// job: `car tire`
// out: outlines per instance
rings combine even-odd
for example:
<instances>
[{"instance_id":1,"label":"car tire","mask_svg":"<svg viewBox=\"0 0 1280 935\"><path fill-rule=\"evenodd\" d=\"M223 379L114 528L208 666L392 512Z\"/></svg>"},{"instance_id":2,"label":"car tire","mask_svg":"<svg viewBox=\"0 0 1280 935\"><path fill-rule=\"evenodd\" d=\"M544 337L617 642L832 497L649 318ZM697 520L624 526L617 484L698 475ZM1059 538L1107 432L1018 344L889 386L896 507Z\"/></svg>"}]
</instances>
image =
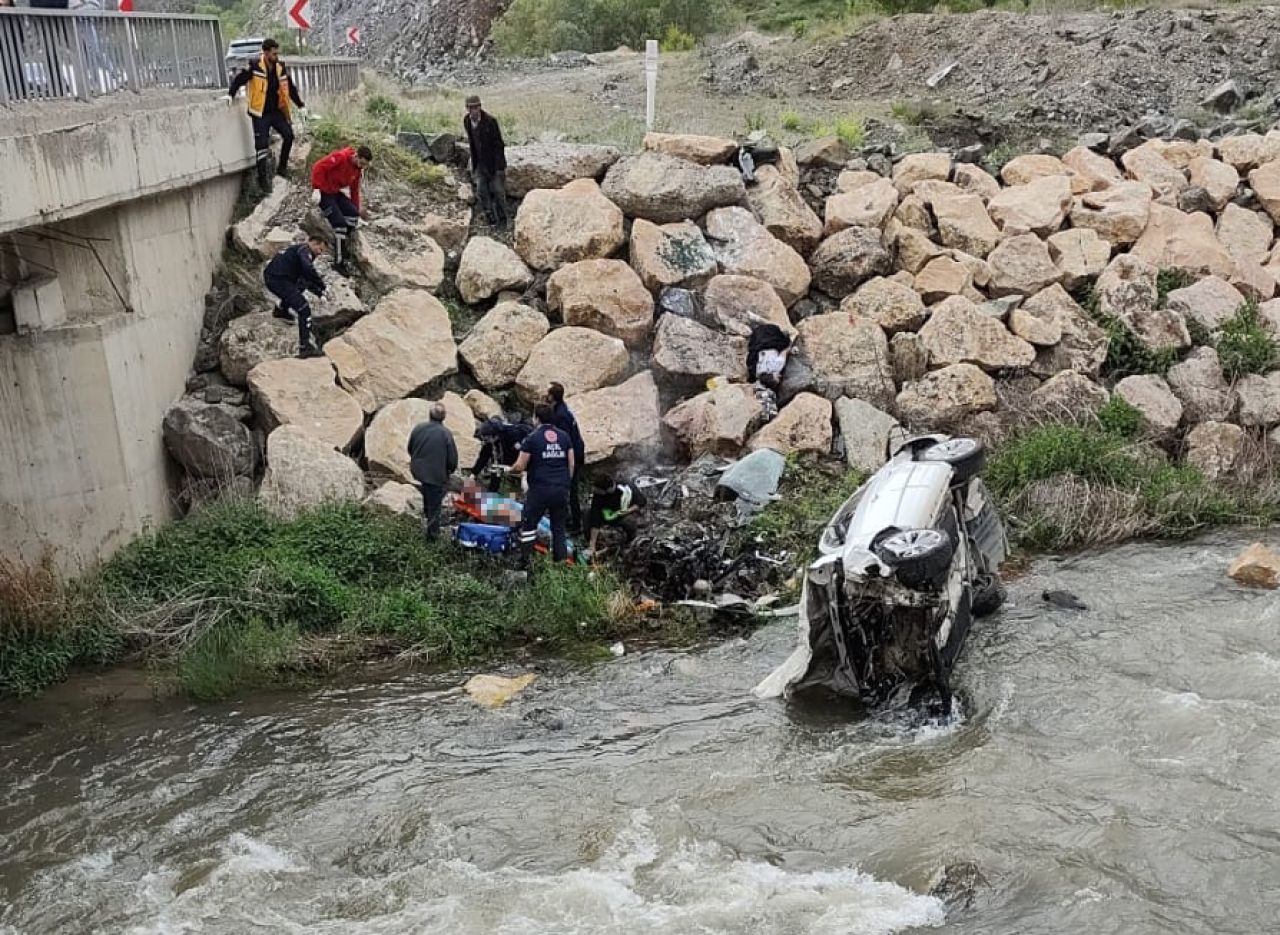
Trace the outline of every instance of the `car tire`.
<instances>
[{"instance_id":1,"label":"car tire","mask_svg":"<svg viewBox=\"0 0 1280 935\"><path fill-rule=\"evenodd\" d=\"M918 450L915 455L915 461L925 462L944 463L951 466L956 483L963 483L980 473L985 465L985 447L979 439L965 436L958 436L928 446Z\"/></svg>"},{"instance_id":2,"label":"car tire","mask_svg":"<svg viewBox=\"0 0 1280 935\"><path fill-rule=\"evenodd\" d=\"M987 573L980 575L974 580L971 593L972 597L971 605L972 613L975 617L985 617L997 611L1003 604L1007 597L1007 592L998 575Z\"/></svg>"},{"instance_id":3,"label":"car tire","mask_svg":"<svg viewBox=\"0 0 1280 935\"><path fill-rule=\"evenodd\" d=\"M874 550L878 557L893 569L900 583L909 588L916 589L937 587L944 581L949 570L954 553L954 543L946 531L930 528L888 531L874 543Z\"/></svg>"}]
</instances>

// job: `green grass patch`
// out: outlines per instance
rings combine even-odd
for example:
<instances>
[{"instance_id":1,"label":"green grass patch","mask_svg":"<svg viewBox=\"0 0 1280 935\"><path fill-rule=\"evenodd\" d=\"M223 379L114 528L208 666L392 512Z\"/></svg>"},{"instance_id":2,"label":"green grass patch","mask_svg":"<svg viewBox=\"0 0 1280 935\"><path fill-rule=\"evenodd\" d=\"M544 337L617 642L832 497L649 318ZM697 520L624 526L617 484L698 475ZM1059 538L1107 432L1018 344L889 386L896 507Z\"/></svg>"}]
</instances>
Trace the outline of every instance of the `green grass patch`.
<instances>
[{"instance_id":1,"label":"green grass patch","mask_svg":"<svg viewBox=\"0 0 1280 935\"><path fill-rule=\"evenodd\" d=\"M394 142L393 131L383 124L386 112L379 104L374 110L384 116L367 118L362 122L351 124L329 117L321 118L312 125L312 163L332 151L349 146L369 145L375 159L367 171L371 176L394 179L412 188L428 189L446 182L450 175L444 167L427 162ZM385 98L370 99L370 105Z\"/></svg>"},{"instance_id":2,"label":"green grass patch","mask_svg":"<svg viewBox=\"0 0 1280 935\"><path fill-rule=\"evenodd\" d=\"M1157 307L1162 308L1166 307L1169 293L1175 290L1185 288L1196 283L1196 278L1183 270L1177 269L1164 269L1157 272Z\"/></svg>"},{"instance_id":3,"label":"green grass patch","mask_svg":"<svg viewBox=\"0 0 1280 935\"><path fill-rule=\"evenodd\" d=\"M814 462L789 458L777 500L771 503L738 532L735 550L754 543L769 552L788 551L796 567L802 567L816 558L819 535L833 515L867 478L856 470L831 471Z\"/></svg>"},{"instance_id":4,"label":"green grass patch","mask_svg":"<svg viewBox=\"0 0 1280 935\"><path fill-rule=\"evenodd\" d=\"M1223 323L1214 341L1225 377L1230 381L1249 374L1265 375L1280 366L1280 347L1262 323L1256 302L1249 301L1240 307L1234 316Z\"/></svg>"},{"instance_id":5,"label":"green grass patch","mask_svg":"<svg viewBox=\"0 0 1280 935\"><path fill-rule=\"evenodd\" d=\"M554 650L573 649L585 641L618 637L618 623L610 608L621 586L608 571L545 564L526 582L513 582L499 563L480 560L447 544L427 544L415 519L381 514L353 504L330 505L282 522L249 501L218 504L134 541L96 573L71 584L60 584L51 572L4 566L0 575L0 695L27 695L63 677L71 667L117 661L131 654L150 662L195 698L215 698L271 681L296 669L300 644L320 638L371 639L437 664L459 664L532 643Z\"/></svg>"}]
</instances>

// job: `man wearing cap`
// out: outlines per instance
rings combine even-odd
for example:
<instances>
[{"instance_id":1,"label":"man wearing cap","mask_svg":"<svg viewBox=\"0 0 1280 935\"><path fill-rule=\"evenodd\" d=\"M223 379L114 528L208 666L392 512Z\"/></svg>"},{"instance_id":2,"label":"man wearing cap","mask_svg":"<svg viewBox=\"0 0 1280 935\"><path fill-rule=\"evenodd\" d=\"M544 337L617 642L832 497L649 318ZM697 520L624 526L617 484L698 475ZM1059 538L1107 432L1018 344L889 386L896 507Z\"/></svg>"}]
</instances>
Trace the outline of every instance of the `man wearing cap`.
<instances>
[{"instance_id":1,"label":"man wearing cap","mask_svg":"<svg viewBox=\"0 0 1280 935\"><path fill-rule=\"evenodd\" d=\"M505 183L506 158L504 141L496 118L483 110L480 98L474 94L466 98L466 112L464 126L469 145L471 166L477 199L484 210L491 225L504 228L508 224Z\"/></svg>"}]
</instances>

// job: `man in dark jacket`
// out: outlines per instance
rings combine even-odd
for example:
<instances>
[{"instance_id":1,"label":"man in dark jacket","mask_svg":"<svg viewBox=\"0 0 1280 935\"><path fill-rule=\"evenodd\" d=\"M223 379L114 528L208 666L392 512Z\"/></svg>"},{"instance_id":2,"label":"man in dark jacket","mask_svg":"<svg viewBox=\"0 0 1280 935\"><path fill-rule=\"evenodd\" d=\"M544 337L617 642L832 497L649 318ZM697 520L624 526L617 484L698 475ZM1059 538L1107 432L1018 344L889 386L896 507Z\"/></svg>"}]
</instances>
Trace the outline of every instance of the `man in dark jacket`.
<instances>
[{"instance_id":1,"label":"man in dark jacket","mask_svg":"<svg viewBox=\"0 0 1280 935\"><path fill-rule=\"evenodd\" d=\"M523 509L520 530L522 566L528 567L536 540L538 526L543 516L549 514L552 538L552 554L555 561L564 561L568 556L566 529L567 500L574 469L574 454L567 434L552 423L552 407L545 403L537 406L535 412L536 428L521 444L521 453L509 470L513 473L528 472L528 491Z\"/></svg>"},{"instance_id":2,"label":"man in dark jacket","mask_svg":"<svg viewBox=\"0 0 1280 935\"><path fill-rule=\"evenodd\" d=\"M570 441L575 457L575 469L572 475L569 496L569 530L575 534L581 531L582 526L581 507L579 496L579 477L585 466L585 443L574 415L564 401L565 389L561 383L555 381L549 385L547 401L552 406L552 415L551 422L566 433Z\"/></svg>"},{"instance_id":3,"label":"man in dark jacket","mask_svg":"<svg viewBox=\"0 0 1280 935\"><path fill-rule=\"evenodd\" d=\"M442 402L431 405L429 421L416 425L410 434L407 446L411 461L410 469L423 494L426 538L433 540L439 536L443 498L449 477L458 468L458 453L452 433L445 427L446 410Z\"/></svg>"},{"instance_id":4,"label":"man in dark jacket","mask_svg":"<svg viewBox=\"0 0 1280 935\"><path fill-rule=\"evenodd\" d=\"M499 416L495 416L482 423L474 435L483 444L472 470L472 475L478 478L491 466L499 469L497 477L489 482L489 489L494 492L498 490L503 469L514 464L520 452L520 443L534 430L532 425L524 421L508 422Z\"/></svg>"},{"instance_id":5,"label":"man in dark jacket","mask_svg":"<svg viewBox=\"0 0 1280 935\"><path fill-rule=\"evenodd\" d=\"M639 529L637 511L647 505L647 498L633 483L621 483L606 475L597 475L593 483L593 494L587 518L588 547L592 553L596 553L599 533L605 526L620 529L627 543L634 539Z\"/></svg>"},{"instance_id":6,"label":"man in dark jacket","mask_svg":"<svg viewBox=\"0 0 1280 935\"><path fill-rule=\"evenodd\" d=\"M311 311L303 290L319 296L324 294L325 284L315 268L313 259L327 250L326 242L316 237L310 237L306 242L293 245L280 252L265 267L263 277L268 290L281 301L273 313L274 317L285 320L297 320L299 335L299 357L306 358L319 357L322 353L313 340L310 327Z\"/></svg>"},{"instance_id":7,"label":"man in dark jacket","mask_svg":"<svg viewBox=\"0 0 1280 935\"><path fill-rule=\"evenodd\" d=\"M505 227L508 222L505 183L505 171L507 167L504 142L499 125L495 118L483 110L480 97L473 95L466 98L466 114L464 118L464 128L469 144L471 167L477 200L484 209L490 224L496 227Z\"/></svg>"},{"instance_id":8,"label":"man in dark jacket","mask_svg":"<svg viewBox=\"0 0 1280 935\"><path fill-rule=\"evenodd\" d=\"M234 98L242 87L248 86L248 113L251 119L257 158L257 172L260 188L265 192L271 190L272 176L270 162L270 134L273 129L281 137L281 148L276 173L287 177L288 163L294 139L291 123L291 104L304 110L304 104L284 65L279 59L279 43L270 38L263 41L261 57L239 72L230 84L229 95Z\"/></svg>"}]
</instances>

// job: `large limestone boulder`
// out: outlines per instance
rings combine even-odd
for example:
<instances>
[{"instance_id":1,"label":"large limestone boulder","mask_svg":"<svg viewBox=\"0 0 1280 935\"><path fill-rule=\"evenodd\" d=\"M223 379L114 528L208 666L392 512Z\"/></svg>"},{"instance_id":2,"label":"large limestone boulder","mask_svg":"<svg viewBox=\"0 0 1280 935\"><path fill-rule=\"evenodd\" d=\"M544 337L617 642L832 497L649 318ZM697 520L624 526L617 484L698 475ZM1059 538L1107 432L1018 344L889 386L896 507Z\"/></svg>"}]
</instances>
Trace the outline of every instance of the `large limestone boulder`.
<instances>
[{"instance_id":1,"label":"large limestone boulder","mask_svg":"<svg viewBox=\"0 0 1280 935\"><path fill-rule=\"evenodd\" d=\"M946 181L950 178L952 166L952 157L945 152L910 154L902 158L893 168L893 182L901 193L909 194L918 183L931 180Z\"/></svg>"},{"instance_id":2,"label":"large limestone boulder","mask_svg":"<svg viewBox=\"0 0 1280 935\"><path fill-rule=\"evenodd\" d=\"M942 244L976 257L986 257L1000 241L1001 235L982 200L977 194L960 194L932 200L932 207Z\"/></svg>"},{"instance_id":3,"label":"large limestone boulder","mask_svg":"<svg viewBox=\"0 0 1280 935\"><path fill-rule=\"evenodd\" d=\"M552 270L567 262L612 256L626 241L623 212L601 193L600 188L593 179L578 179L557 190L536 189L528 193L520 205L515 222L515 249L527 264L538 270Z\"/></svg>"},{"instance_id":4,"label":"large limestone boulder","mask_svg":"<svg viewBox=\"0 0 1280 935\"><path fill-rule=\"evenodd\" d=\"M1197 157L1188 164L1188 174L1191 187L1198 188L1205 192L1210 205L1215 212L1222 210L1236 194L1240 180L1237 170L1230 165L1211 158Z\"/></svg>"},{"instance_id":5,"label":"large limestone boulder","mask_svg":"<svg viewBox=\"0 0 1280 935\"><path fill-rule=\"evenodd\" d=\"M847 169L840 172L837 178L836 189L837 193L847 193L880 181L885 178L879 173L869 169Z\"/></svg>"},{"instance_id":6,"label":"large limestone boulder","mask_svg":"<svg viewBox=\"0 0 1280 935\"><path fill-rule=\"evenodd\" d=\"M994 410L997 404L994 380L976 366L965 362L928 373L918 381L906 385L897 396L896 404L899 417L908 425L919 428L949 426L978 413Z\"/></svg>"},{"instance_id":7,"label":"large limestone boulder","mask_svg":"<svg viewBox=\"0 0 1280 935\"><path fill-rule=\"evenodd\" d=\"M544 400L550 382L560 382L565 388L567 395L577 395L616 382L626 371L629 360L627 348L621 340L587 328L569 326L553 330L534 347L515 381L520 395L526 402L533 403Z\"/></svg>"},{"instance_id":8,"label":"large limestone boulder","mask_svg":"<svg viewBox=\"0 0 1280 935\"><path fill-rule=\"evenodd\" d=\"M1195 348L1184 360L1169 368L1167 381L1172 391L1182 404L1184 417L1190 424L1228 420L1235 408L1235 395L1225 380L1217 351L1209 347Z\"/></svg>"},{"instance_id":9,"label":"large limestone boulder","mask_svg":"<svg viewBox=\"0 0 1280 935\"><path fill-rule=\"evenodd\" d=\"M983 200L984 204L1000 192L1001 188L1000 184L994 177L979 166L964 163L960 163L955 166L953 176L954 182L958 188L965 192L977 195Z\"/></svg>"},{"instance_id":10,"label":"large limestone boulder","mask_svg":"<svg viewBox=\"0 0 1280 935\"><path fill-rule=\"evenodd\" d=\"M247 379L253 407L262 426L269 431L281 426L292 426L311 434L330 448L347 451L363 432L363 412L358 401L335 383L335 369L326 358L301 359L286 358L262 362L254 367Z\"/></svg>"},{"instance_id":11,"label":"large limestone boulder","mask_svg":"<svg viewBox=\"0 0 1280 935\"><path fill-rule=\"evenodd\" d=\"M945 367L956 363L969 362L991 371L1031 366L1036 356L1035 348L1028 342L1012 335L1000 321L982 314L971 301L956 295L934 307L928 320L918 333L930 355L931 364L936 367Z\"/></svg>"},{"instance_id":12,"label":"large limestone boulder","mask_svg":"<svg viewBox=\"0 0 1280 935\"><path fill-rule=\"evenodd\" d=\"M1218 141L1218 152L1222 161L1230 165L1240 173L1247 173L1264 164L1280 158L1280 138L1269 134L1265 136L1254 133L1247 133L1225 137Z\"/></svg>"},{"instance_id":13,"label":"large limestone boulder","mask_svg":"<svg viewBox=\"0 0 1280 935\"><path fill-rule=\"evenodd\" d=\"M1120 160L1129 178L1148 184L1155 193L1157 201L1166 205L1176 205L1178 194L1189 185L1186 174L1165 157L1157 141L1150 141L1125 153Z\"/></svg>"},{"instance_id":14,"label":"large limestone boulder","mask_svg":"<svg viewBox=\"0 0 1280 935\"><path fill-rule=\"evenodd\" d=\"M865 283L852 295L845 298L841 305L841 311L852 318L857 317L867 318L879 324L889 336L902 331L917 331L929 317L929 311L916 290L892 279L878 277Z\"/></svg>"},{"instance_id":15,"label":"large limestone boulder","mask_svg":"<svg viewBox=\"0 0 1280 935\"><path fill-rule=\"evenodd\" d=\"M707 320L716 323L723 332L749 338L752 328L761 323L773 323L787 333L794 336L795 330L788 317L786 308L772 286L753 277L725 274L713 278L706 286L703 305Z\"/></svg>"},{"instance_id":16,"label":"large limestone boulder","mask_svg":"<svg viewBox=\"0 0 1280 935\"><path fill-rule=\"evenodd\" d=\"M522 198L534 189L557 189L577 179L599 180L620 155L619 150L609 146L556 142L507 147L506 187L509 195L515 198Z\"/></svg>"},{"instance_id":17,"label":"large limestone boulder","mask_svg":"<svg viewBox=\"0 0 1280 935\"><path fill-rule=\"evenodd\" d=\"M481 302L508 290L522 291L533 282L533 274L513 249L488 237L475 237L468 242L462 254L455 280L460 295L464 302L471 304Z\"/></svg>"},{"instance_id":18,"label":"large limestone boulder","mask_svg":"<svg viewBox=\"0 0 1280 935\"><path fill-rule=\"evenodd\" d=\"M422 517L424 509L422 494L418 487L406 483L388 481L379 486L376 490L365 498L364 503L368 507L390 513L414 517Z\"/></svg>"},{"instance_id":19,"label":"large limestone boulder","mask_svg":"<svg viewBox=\"0 0 1280 935\"><path fill-rule=\"evenodd\" d=\"M295 324L277 319L268 313L255 313L237 318L230 322L219 339L219 365L224 377L234 386L246 387L249 371L264 361L293 357L297 354L299 345L298 329Z\"/></svg>"},{"instance_id":20,"label":"large limestone boulder","mask_svg":"<svg viewBox=\"0 0 1280 935\"><path fill-rule=\"evenodd\" d=\"M1153 204L1147 226L1132 248L1131 253L1160 270L1179 270L1194 276L1217 275L1227 278L1232 277L1236 263L1217 240L1212 219L1205 213L1188 214L1161 204Z\"/></svg>"},{"instance_id":21,"label":"large limestone boulder","mask_svg":"<svg viewBox=\"0 0 1280 935\"><path fill-rule=\"evenodd\" d=\"M729 207L711 211L705 219L706 234L723 272L756 277L772 285L788 308L809 292L811 276L809 267L798 252L772 235L745 208Z\"/></svg>"},{"instance_id":22,"label":"large limestone boulder","mask_svg":"<svg viewBox=\"0 0 1280 935\"><path fill-rule=\"evenodd\" d=\"M366 412L372 413L387 403L414 393L440 378L457 371L457 354L447 310L435 297L422 290L399 289L384 297L374 310L341 335L324 344L324 353L337 370L339 381L357 400Z\"/></svg>"},{"instance_id":23,"label":"large limestone boulder","mask_svg":"<svg viewBox=\"0 0 1280 935\"><path fill-rule=\"evenodd\" d=\"M1186 287L1170 291L1167 296L1165 307L1182 315L1186 321L1195 322L1210 332L1217 331L1225 321L1234 316L1245 301L1245 297L1227 281L1215 276L1209 276Z\"/></svg>"},{"instance_id":24,"label":"large limestone boulder","mask_svg":"<svg viewBox=\"0 0 1280 935\"><path fill-rule=\"evenodd\" d=\"M834 298L840 299L852 293L864 282L877 276L889 276L893 271L893 255L885 248L880 230L868 228L848 228L824 240L816 249L810 258L815 286Z\"/></svg>"},{"instance_id":25,"label":"large limestone boulder","mask_svg":"<svg viewBox=\"0 0 1280 935\"><path fill-rule=\"evenodd\" d=\"M747 343L742 337L716 332L697 322L679 315L665 314L660 319L653 342L652 365L655 373L667 383L685 389L704 385L712 376L723 376L732 381L741 381L747 378L746 363Z\"/></svg>"},{"instance_id":26,"label":"large limestone boulder","mask_svg":"<svg viewBox=\"0 0 1280 935\"><path fill-rule=\"evenodd\" d=\"M1099 312L1124 324L1144 346L1153 351L1178 350L1189 346L1191 342L1185 320L1176 310L1158 308L1157 269L1133 254L1122 254L1117 256L1099 278L1095 290Z\"/></svg>"},{"instance_id":27,"label":"large limestone boulder","mask_svg":"<svg viewBox=\"0 0 1280 935\"><path fill-rule=\"evenodd\" d=\"M756 170L756 183L746 190L747 204L760 223L774 236L802 254L808 254L823 236L823 223L808 205L796 187L773 166L765 165Z\"/></svg>"},{"instance_id":28,"label":"large limestone boulder","mask_svg":"<svg viewBox=\"0 0 1280 935\"><path fill-rule=\"evenodd\" d=\"M1247 587L1274 589L1280 586L1280 554L1261 543L1253 543L1230 563L1227 574L1234 580Z\"/></svg>"},{"instance_id":29,"label":"large limestone boulder","mask_svg":"<svg viewBox=\"0 0 1280 935\"><path fill-rule=\"evenodd\" d=\"M869 474L875 471L887 461L891 443L903 439L906 435L896 419L863 400L843 397L835 402L836 417L844 445L846 460L849 467Z\"/></svg>"},{"instance_id":30,"label":"large limestone boulder","mask_svg":"<svg viewBox=\"0 0 1280 935\"><path fill-rule=\"evenodd\" d=\"M972 270L951 256L939 256L929 261L915 276L913 282L914 289L923 299L924 303L937 303L949 297L959 295L969 296L973 293L974 287Z\"/></svg>"},{"instance_id":31,"label":"large limestone boulder","mask_svg":"<svg viewBox=\"0 0 1280 935\"><path fill-rule=\"evenodd\" d=\"M1104 189L1123 180L1123 174L1109 158L1082 146L1077 146L1063 155L1062 162L1072 175L1073 190L1078 194Z\"/></svg>"},{"instance_id":32,"label":"large limestone boulder","mask_svg":"<svg viewBox=\"0 0 1280 935\"><path fill-rule=\"evenodd\" d=\"M1264 377L1256 375L1246 375L1236 383L1235 391L1239 401L1239 407L1237 419L1240 425L1249 428L1272 428L1280 423L1280 371Z\"/></svg>"},{"instance_id":33,"label":"large limestone boulder","mask_svg":"<svg viewBox=\"0 0 1280 935\"><path fill-rule=\"evenodd\" d=\"M987 207L990 217L1005 234L1033 233L1045 237L1060 228L1073 203L1070 179L1062 174L1037 178L1027 183L1006 188L990 200Z\"/></svg>"},{"instance_id":34,"label":"large limestone boulder","mask_svg":"<svg viewBox=\"0 0 1280 935\"><path fill-rule=\"evenodd\" d=\"M1059 281L1064 274L1053 263L1047 245L1033 234L1021 234L1002 241L991 253L987 260L991 273L989 288L990 294L996 297L1014 295L1030 296Z\"/></svg>"},{"instance_id":35,"label":"large limestone boulder","mask_svg":"<svg viewBox=\"0 0 1280 935\"><path fill-rule=\"evenodd\" d=\"M1009 311L1007 324L1009 332L1039 349L1055 347L1062 339L1062 327L1054 320L1031 313L1019 306Z\"/></svg>"},{"instance_id":36,"label":"large limestone boulder","mask_svg":"<svg viewBox=\"0 0 1280 935\"><path fill-rule=\"evenodd\" d=\"M916 276L933 260L943 255L943 249L932 242L927 234L911 228L892 226L886 232L886 237L896 248L898 269Z\"/></svg>"},{"instance_id":37,"label":"large limestone boulder","mask_svg":"<svg viewBox=\"0 0 1280 935\"><path fill-rule=\"evenodd\" d=\"M415 426L429 420L432 401L415 398L394 401L384 407L374 416L365 434L365 450L370 470L387 475L405 483L413 483L407 447L409 436ZM479 455L481 444L474 436L476 423L475 415L464 399L453 392L446 392L440 399L446 410L445 427L452 433L458 452L460 469L469 469Z\"/></svg>"},{"instance_id":38,"label":"large limestone boulder","mask_svg":"<svg viewBox=\"0 0 1280 935\"><path fill-rule=\"evenodd\" d=\"M209 403L190 397L185 397L171 407L165 414L162 425L164 446L190 477L223 481L236 477L252 477L258 464L258 450L251 432L230 407Z\"/></svg>"},{"instance_id":39,"label":"large limestone boulder","mask_svg":"<svg viewBox=\"0 0 1280 935\"><path fill-rule=\"evenodd\" d=\"M805 452L813 452L822 455L830 452L832 441L832 403L828 400L810 393L800 393L780 410L777 416L751 438L747 446L752 450L769 449L784 455Z\"/></svg>"},{"instance_id":40,"label":"large limestone boulder","mask_svg":"<svg viewBox=\"0 0 1280 935\"><path fill-rule=\"evenodd\" d=\"M1051 259L1063 272L1062 284L1069 290L1073 290L1092 282L1106 267L1111 257L1111 244L1090 228L1073 228L1052 234L1047 240Z\"/></svg>"},{"instance_id":41,"label":"large limestone boulder","mask_svg":"<svg viewBox=\"0 0 1280 935\"><path fill-rule=\"evenodd\" d=\"M1104 190L1086 193L1075 198L1070 214L1071 227L1092 229L1108 242L1117 246L1132 244L1143 234L1149 220L1153 198L1150 186L1144 183L1125 182L1115 184Z\"/></svg>"},{"instance_id":42,"label":"large limestone boulder","mask_svg":"<svg viewBox=\"0 0 1280 935\"><path fill-rule=\"evenodd\" d=\"M829 399L845 396L863 399L881 408L891 406L895 388L893 368L885 332L873 321L863 318L851 320L847 314L836 312L812 316L800 322L796 351L808 361L813 373L813 385L819 394Z\"/></svg>"},{"instance_id":43,"label":"large limestone boulder","mask_svg":"<svg viewBox=\"0 0 1280 935\"><path fill-rule=\"evenodd\" d=\"M456 255L464 248L470 234L471 213L470 209L466 209L456 216L449 216L433 213L425 214L418 224L423 231L450 254Z\"/></svg>"},{"instance_id":44,"label":"large limestone boulder","mask_svg":"<svg viewBox=\"0 0 1280 935\"><path fill-rule=\"evenodd\" d=\"M662 153L647 151L636 155L623 157L608 170L602 188L604 195L614 202L627 216L643 218L660 224L698 218L714 208L742 204L746 194L741 174L734 168L722 165L704 166Z\"/></svg>"},{"instance_id":45,"label":"large limestone boulder","mask_svg":"<svg viewBox=\"0 0 1280 935\"><path fill-rule=\"evenodd\" d=\"M259 500L272 514L288 519L304 511L330 502L362 499L365 491L363 474L357 464L321 439L298 426L284 425L271 432L267 440L267 467L259 492Z\"/></svg>"},{"instance_id":46,"label":"large limestone boulder","mask_svg":"<svg viewBox=\"0 0 1280 935\"><path fill-rule=\"evenodd\" d=\"M1244 430L1238 426L1221 422L1206 422L1196 426L1188 433L1186 441L1187 447L1186 460L1187 464L1198 469L1207 480L1213 481L1231 475L1243 459L1247 439Z\"/></svg>"},{"instance_id":47,"label":"large limestone boulder","mask_svg":"<svg viewBox=\"0 0 1280 935\"><path fill-rule=\"evenodd\" d=\"M462 397L467 404L478 421L485 421L503 415L503 408L494 398L476 389L468 390Z\"/></svg>"},{"instance_id":48,"label":"large limestone boulder","mask_svg":"<svg viewBox=\"0 0 1280 935\"><path fill-rule=\"evenodd\" d=\"M271 191L256 205L251 213L231 227L230 234L232 242L244 252L265 256L274 255L273 250L267 243L267 236L286 201L294 191L294 186L282 179L274 185Z\"/></svg>"},{"instance_id":49,"label":"large limestone boulder","mask_svg":"<svg viewBox=\"0 0 1280 935\"><path fill-rule=\"evenodd\" d=\"M677 405L664 416L663 423L672 433L680 446L683 455L691 460L708 453L726 457L737 457L749 435L763 417L762 406L750 384L729 384L700 394Z\"/></svg>"},{"instance_id":50,"label":"large limestone boulder","mask_svg":"<svg viewBox=\"0 0 1280 935\"><path fill-rule=\"evenodd\" d=\"M1029 400L1032 413L1039 418L1052 421L1086 421L1100 409L1109 399L1108 391L1084 375L1066 369L1055 375L1030 393Z\"/></svg>"},{"instance_id":51,"label":"large limestone boulder","mask_svg":"<svg viewBox=\"0 0 1280 935\"><path fill-rule=\"evenodd\" d=\"M362 228L352 241L353 253L371 284L381 292L404 287L435 292L444 280L445 254L443 249L422 231L412 229L398 221L390 231L375 224ZM397 221L393 218L381 221Z\"/></svg>"},{"instance_id":52,"label":"large limestone boulder","mask_svg":"<svg viewBox=\"0 0 1280 935\"><path fill-rule=\"evenodd\" d=\"M825 220L824 233L830 235L850 227L883 228L893 215L899 204L899 193L893 182L884 178L879 178L875 181L834 195L827 199L824 208Z\"/></svg>"},{"instance_id":53,"label":"large limestone boulder","mask_svg":"<svg viewBox=\"0 0 1280 935\"><path fill-rule=\"evenodd\" d=\"M1260 264L1266 263L1274 238L1274 227L1270 217L1260 212L1251 211L1234 204L1228 204L1221 212L1215 230L1216 236L1224 249L1236 260Z\"/></svg>"},{"instance_id":54,"label":"large limestone boulder","mask_svg":"<svg viewBox=\"0 0 1280 935\"><path fill-rule=\"evenodd\" d=\"M664 154L699 164L709 166L726 164L737 151L738 145L734 139L700 135L647 132L642 140L642 149Z\"/></svg>"},{"instance_id":55,"label":"large limestone boulder","mask_svg":"<svg viewBox=\"0 0 1280 935\"><path fill-rule=\"evenodd\" d=\"M1087 316L1081 308L1060 285L1056 284L1030 297L1020 306L1019 311L1026 315L1033 315L1052 324L1060 330L1061 338L1055 346L1040 349L1031 368L1033 374L1040 377L1050 377L1060 372L1069 370L1093 378L1097 377L1107 355L1109 341L1105 332Z\"/></svg>"},{"instance_id":56,"label":"large limestone boulder","mask_svg":"<svg viewBox=\"0 0 1280 935\"><path fill-rule=\"evenodd\" d=\"M932 216L925 201L914 193L903 198L894 212L893 220L903 226L918 230L930 236L936 236Z\"/></svg>"},{"instance_id":57,"label":"large limestone boulder","mask_svg":"<svg viewBox=\"0 0 1280 935\"><path fill-rule=\"evenodd\" d=\"M1070 172L1060 158L1046 154L1023 154L1013 158L1000 169L1000 177L1007 186L1025 185L1033 181L1044 177L1061 176L1066 177Z\"/></svg>"},{"instance_id":58,"label":"large limestone boulder","mask_svg":"<svg viewBox=\"0 0 1280 935\"><path fill-rule=\"evenodd\" d=\"M1183 416L1183 406L1165 379L1159 375L1143 374L1124 378L1116 384L1114 393L1139 412L1145 433L1160 441L1168 440L1175 434Z\"/></svg>"},{"instance_id":59,"label":"large limestone boulder","mask_svg":"<svg viewBox=\"0 0 1280 935\"><path fill-rule=\"evenodd\" d=\"M701 230L691 220L665 225L658 225L643 219L637 219L632 226L629 253L631 264L646 287L656 295L665 287L693 289L699 287L715 276L719 268L717 259Z\"/></svg>"},{"instance_id":60,"label":"large limestone boulder","mask_svg":"<svg viewBox=\"0 0 1280 935\"><path fill-rule=\"evenodd\" d=\"M918 334L910 332L899 332L890 339L890 352L892 360L892 370L895 382L899 385L918 380L928 371L929 354Z\"/></svg>"},{"instance_id":61,"label":"large limestone boulder","mask_svg":"<svg viewBox=\"0 0 1280 935\"><path fill-rule=\"evenodd\" d=\"M516 302L504 302L497 305L480 319L460 345L459 355L478 381L485 387L496 388L508 385L514 381L535 347L550 331L550 323L542 313Z\"/></svg>"},{"instance_id":62,"label":"large limestone boulder","mask_svg":"<svg viewBox=\"0 0 1280 935\"><path fill-rule=\"evenodd\" d=\"M1280 158L1263 164L1249 172L1248 178L1250 184L1267 214L1275 221L1280 222Z\"/></svg>"},{"instance_id":63,"label":"large limestone boulder","mask_svg":"<svg viewBox=\"0 0 1280 935\"><path fill-rule=\"evenodd\" d=\"M645 370L619 385L594 390L571 396L566 401L573 412L582 430L586 452L586 463L593 464L611 458L644 460L653 458L660 445L661 413L657 388L651 373Z\"/></svg>"},{"instance_id":64,"label":"large limestone boulder","mask_svg":"<svg viewBox=\"0 0 1280 935\"><path fill-rule=\"evenodd\" d=\"M648 339L653 326L654 298L631 267L621 260L596 259L579 261L562 267L551 275L547 283L547 304L551 311L560 313L565 324L592 328L620 339L629 347L637 347Z\"/></svg>"}]
</instances>

